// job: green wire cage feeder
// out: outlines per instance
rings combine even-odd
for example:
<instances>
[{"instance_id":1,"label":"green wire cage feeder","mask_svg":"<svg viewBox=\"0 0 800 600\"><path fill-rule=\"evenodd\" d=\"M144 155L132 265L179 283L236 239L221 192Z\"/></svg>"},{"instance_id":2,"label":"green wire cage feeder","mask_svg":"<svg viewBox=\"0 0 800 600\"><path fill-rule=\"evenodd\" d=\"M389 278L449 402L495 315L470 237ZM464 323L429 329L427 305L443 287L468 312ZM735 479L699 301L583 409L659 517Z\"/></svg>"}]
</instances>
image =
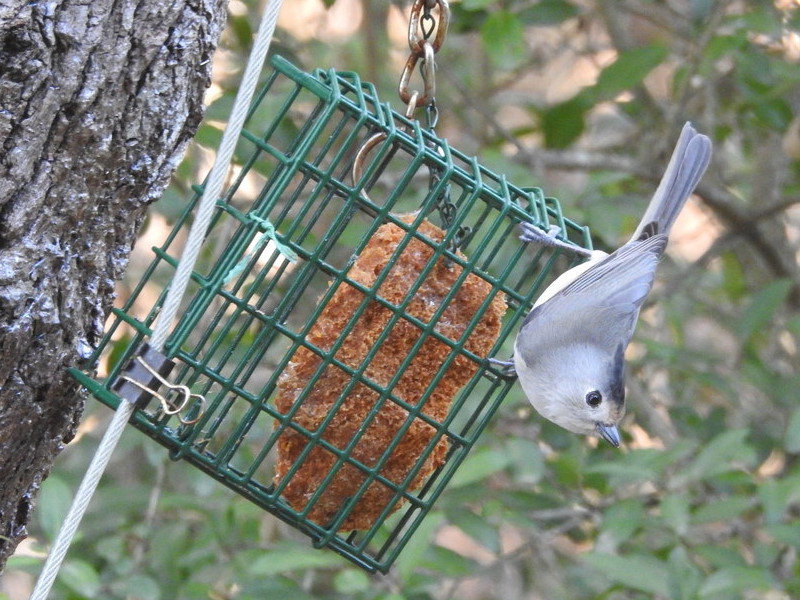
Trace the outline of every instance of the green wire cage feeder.
<instances>
[{"instance_id":1,"label":"green wire cage feeder","mask_svg":"<svg viewBox=\"0 0 800 600\"><path fill-rule=\"evenodd\" d=\"M525 247L516 237L519 221L532 221L546 229L553 223L575 244L590 248L589 230L563 217L557 202L536 189L517 188L378 100L374 88L351 73L329 71L301 72L281 57L272 58L273 71L253 104L237 150L239 165L217 207L201 256L164 351L172 366L151 365L143 377L157 402L140 402L131 423L170 450L171 458L185 460L309 536L315 546L331 548L368 570L386 572L449 481L513 384L487 362L487 356L508 355L511 337L558 259L556 250ZM106 334L88 367L103 372L101 384L79 372L75 375L102 402L115 409L139 366L147 362L147 341L178 260L178 251L203 188L199 188L123 308L116 309ZM154 295L158 298L146 316L134 318L134 305Z\"/></svg>"}]
</instances>

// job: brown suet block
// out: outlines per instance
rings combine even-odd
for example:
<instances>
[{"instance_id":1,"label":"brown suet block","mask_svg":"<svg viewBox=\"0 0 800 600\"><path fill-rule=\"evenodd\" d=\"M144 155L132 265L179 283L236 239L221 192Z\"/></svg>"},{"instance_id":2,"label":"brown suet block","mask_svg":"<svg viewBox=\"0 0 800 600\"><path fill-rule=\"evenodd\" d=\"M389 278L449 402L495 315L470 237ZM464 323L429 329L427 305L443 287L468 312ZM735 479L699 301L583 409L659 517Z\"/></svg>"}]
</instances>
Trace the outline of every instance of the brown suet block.
<instances>
[{"instance_id":1,"label":"brown suet block","mask_svg":"<svg viewBox=\"0 0 800 600\"><path fill-rule=\"evenodd\" d=\"M379 400L379 394L362 382L357 382L321 435L327 442L342 451L358 436L349 457L373 469L408 419L410 413L389 398L385 400L373 420L365 427L365 418ZM341 284L309 331L306 341L327 352L336 342L362 302L368 303L334 357L352 369L360 368L366 356L389 323L394 311L370 299L348 283ZM406 232L392 223L381 226L352 265L347 277L370 288L384 269L391 268L377 294L394 305L401 304L434 254L433 246L414 237L389 268L389 262ZM301 398L303 390L323 360L319 355L302 346L297 350L279 380L276 407L284 415L300 402L292 420L307 430L315 433L351 379L344 370L329 364L311 390ZM440 341L428 336L390 393L394 396L415 407L448 356L456 351ZM399 318L365 370L363 377L385 388L424 331L404 318ZM491 284L475 275L469 274L436 324L435 330L455 342L460 341L469 323L491 292ZM416 416L380 470L380 475L400 488L403 483L437 433L436 429ZM286 501L297 511L302 510L337 463L337 455L317 445L308 453L282 492ZM324 526L330 522L363 484L368 473L350 462L343 462L307 515L313 521ZM405 313L428 323L461 274L462 268L440 257L410 302ZM420 411L438 423L446 418L453 398L481 366L458 353ZM402 504L394 499L395 491L380 481L372 481L340 526L342 530L369 529L391 501L393 512ZM464 346L479 357L485 357L497 340L506 306L503 297L496 294ZM279 436L276 482L280 482L294 466L310 439L293 429L287 429ZM444 463L449 444L441 437L408 488L417 489L433 471ZM424 220L417 232L437 244L444 238L444 231ZM414 216L406 216L403 221L411 223Z\"/></svg>"}]
</instances>

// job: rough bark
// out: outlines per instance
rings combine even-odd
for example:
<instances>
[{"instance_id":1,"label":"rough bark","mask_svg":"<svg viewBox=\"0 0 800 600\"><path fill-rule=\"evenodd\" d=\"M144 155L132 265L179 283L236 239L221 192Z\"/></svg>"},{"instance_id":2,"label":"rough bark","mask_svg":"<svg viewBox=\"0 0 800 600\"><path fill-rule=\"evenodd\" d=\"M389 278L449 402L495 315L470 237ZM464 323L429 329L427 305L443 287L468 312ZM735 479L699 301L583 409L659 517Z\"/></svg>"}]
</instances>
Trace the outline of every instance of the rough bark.
<instances>
[{"instance_id":1,"label":"rough bark","mask_svg":"<svg viewBox=\"0 0 800 600\"><path fill-rule=\"evenodd\" d=\"M122 274L138 227L148 204L160 195L201 118L203 93L209 82L211 56L223 26L225 0L57 0L53 1L5 0L0 5L0 569L26 533L26 525L39 487L59 452L74 434L83 404L79 389L66 371L89 352L98 339L113 296L114 281Z\"/></svg>"}]
</instances>

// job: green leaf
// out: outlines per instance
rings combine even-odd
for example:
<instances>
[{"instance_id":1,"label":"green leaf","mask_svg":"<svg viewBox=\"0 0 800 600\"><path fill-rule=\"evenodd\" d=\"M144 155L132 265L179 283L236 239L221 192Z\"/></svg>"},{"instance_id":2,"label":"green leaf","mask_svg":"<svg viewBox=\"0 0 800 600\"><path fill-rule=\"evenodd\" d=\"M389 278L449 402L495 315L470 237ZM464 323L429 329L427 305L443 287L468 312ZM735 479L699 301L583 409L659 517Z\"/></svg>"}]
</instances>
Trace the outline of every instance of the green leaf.
<instances>
[{"instance_id":1,"label":"green leaf","mask_svg":"<svg viewBox=\"0 0 800 600\"><path fill-rule=\"evenodd\" d=\"M734 252L725 252L720 257L722 264L722 271L725 291L730 298L734 300L739 300L745 297L748 292L748 285L740 259Z\"/></svg>"},{"instance_id":2,"label":"green leaf","mask_svg":"<svg viewBox=\"0 0 800 600\"><path fill-rule=\"evenodd\" d=\"M529 25L555 25L578 15L579 11L577 7L571 3L563 0L542 0L522 9L519 14L519 17L522 22Z\"/></svg>"},{"instance_id":3,"label":"green leaf","mask_svg":"<svg viewBox=\"0 0 800 600\"><path fill-rule=\"evenodd\" d=\"M447 548L439 546L431 546L426 554L427 564L428 568L434 571L439 575L443 577L468 577L473 574L478 566L475 561Z\"/></svg>"},{"instance_id":4,"label":"green leaf","mask_svg":"<svg viewBox=\"0 0 800 600\"><path fill-rule=\"evenodd\" d=\"M784 447L787 452L794 453L800 452L800 408L796 408L792 413L788 421L784 439Z\"/></svg>"},{"instance_id":5,"label":"green leaf","mask_svg":"<svg viewBox=\"0 0 800 600\"><path fill-rule=\"evenodd\" d=\"M796 336L800 337L800 313L788 320L786 329L790 332Z\"/></svg>"},{"instance_id":6,"label":"green leaf","mask_svg":"<svg viewBox=\"0 0 800 600\"><path fill-rule=\"evenodd\" d=\"M642 47L633 48L620 54L615 62L607 67L601 72L595 85L590 89L597 101L612 99L621 92L628 90L640 84L649 73L667 57L669 48L659 45L651 45Z\"/></svg>"},{"instance_id":7,"label":"green leaf","mask_svg":"<svg viewBox=\"0 0 800 600\"><path fill-rule=\"evenodd\" d=\"M266 551L249 565L248 572L254 575L263 576L269 576L281 574L290 571L339 566L345 564L344 559L331 552L320 551L310 547L303 549L288 544L284 547Z\"/></svg>"},{"instance_id":8,"label":"green leaf","mask_svg":"<svg viewBox=\"0 0 800 600\"><path fill-rule=\"evenodd\" d=\"M615 547L620 545L631 537L643 524L645 520L645 512L640 500L632 498L618 501L608 508L603 516L603 523L602 525L604 534L609 536L615 541Z\"/></svg>"},{"instance_id":9,"label":"green leaf","mask_svg":"<svg viewBox=\"0 0 800 600\"><path fill-rule=\"evenodd\" d=\"M462 0L460 3L461 7L465 10L473 11L476 10L481 10L486 8L493 4L496 0Z\"/></svg>"},{"instance_id":10,"label":"green leaf","mask_svg":"<svg viewBox=\"0 0 800 600\"><path fill-rule=\"evenodd\" d=\"M793 117L793 112L790 104L784 98L762 98L757 102L753 103L751 107L754 114L765 124L774 130L782 132L788 127Z\"/></svg>"},{"instance_id":11,"label":"green leaf","mask_svg":"<svg viewBox=\"0 0 800 600\"><path fill-rule=\"evenodd\" d=\"M247 48L252 44L253 36L253 31L248 18L247 15L241 16L233 16L229 14L228 27L234 34L238 43L241 48Z\"/></svg>"},{"instance_id":12,"label":"green leaf","mask_svg":"<svg viewBox=\"0 0 800 600\"><path fill-rule=\"evenodd\" d=\"M689 500L683 495L672 494L665 497L660 504L660 509L661 517L676 534L682 536L688 534L690 521L689 512Z\"/></svg>"},{"instance_id":13,"label":"green leaf","mask_svg":"<svg viewBox=\"0 0 800 600\"><path fill-rule=\"evenodd\" d=\"M770 34L774 33L780 25L777 20L778 12L767 10L759 10L755 9L742 13L736 21L740 21L740 27L752 33L759 32Z\"/></svg>"},{"instance_id":14,"label":"green leaf","mask_svg":"<svg viewBox=\"0 0 800 600\"><path fill-rule=\"evenodd\" d=\"M366 590L370 587L370 578L365 572L359 569L349 568L338 572L334 578L334 587L337 592L344 594L352 594Z\"/></svg>"},{"instance_id":15,"label":"green leaf","mask_svg":"<svg viewBox=\"0 0 800 600\"><path fill-rule=\"evenodd\" d=\"M487 448L480 448L471 452L456 472L450 483L450 487L459 487L473 484L486 478L493 474L506 468L509 462L509 458L507 454L499 451Z\"/></svg>"},{"instance_id":16,"label":"green leaf","mask_svg":"<svg viewBox=\"0 0 800 600\"><path fill-rule=\"evenodd\" d=\"M800 524L775 524L777 525L766 526L765 531L779 542L795 547L796 549L800 549Z\"/></svg>"},{"instance_id":17,"label":"green leaf","mask_svg":"<svg viewBox=\"0 0 800 600\"><path fill-rule=\"evenodd\" d=\"M793 475L780 480L768 480L759 485L757 491L766 522L774 524L781 522L790 504L800 500L800 475Z\"/></svg>"},{"instance_id":18,"label":"green leaf","mask_svg":"<svg viewBox=\"0 0 800 600\"><path fill-rule=\"evenodd\" d=\"M440 513L429 513L419 526L413 536L412 536L395 563L395 569L402 580L406 580L423 561L426 553L432 542L434 536L444 521L444 516Z\"/></svg>"},{"instance_id":19,"label":"green leaf","mask_svg":"<svg viewBox=\"0 0 800 600\"><path fill-rule=\"evenodd\" d=\"M788 280L778 280L769 284L752 298L751 303L737 323L736 330L741 340L746 343L758 332L772 323L775 314L778 309L785 301L792 287L792 282Z\"/></svg>"},{"instance_id":20,"label":"green leaf","mask_svg":"<svg viewBox=\"0 0 800 600\"><path fill-rule=\"evenodd\" d=\"M41 571L44 560L44 556L24 556L19 553L10 557L9 558L6 567L6 572L10 572L13 570L20 570L32 573L37 573Z\"/></svg>"},{"instance_id":21,"label":"green leaf","mask_svg":"<svg viewBox=\"0 0 800 600\"><path fill-rule=\"evenodd\" d=\"M289 599L294 600L318 600L318 596L312 596L304 591L295 581L287 577L279 576L265 578L261 577L252 579L244 579L240 585L241 593L233 594L237 600ZM179 598L189 600L205 600L214 597L209 593L211 586L207 584L200 584L193 589L188 586L182 586ZM177 597L164 594L163 599Z\"/></svg>"},{"instance_id":22,"label":"green leaf","mask_svg":"<svg viewBox=\"0 0 800 600\"><path fill-rule=\"evenodd\" d=\"M559 484L571 488L580 487L584 474L582 457L575 451L557 453L550 463L552 473L555 477Z\"/></svg>"},{"instance_id":23,"label":"green leaf","mask_svg":"<svg viewBox=\"0 0 800 600\"><path fill-rule=\"evenodd\" d=\"M51 474L42 485L37 511L40 524L48 539L53 540L59 531L69 509L70 503L73 497L73 492L67 484L57 476Z\"/></svg>"},{"instance_id":24,"label":"green leaf","mask_svg":"<svg viewBox=\"0 0 800 600\"><path fill-rule=\"evenodd\" d=\"M554 148L565 148L575 141L583 132L585 127L585 113L591 106L586 96L580 94L572 99L542 111L540 118L541 125L543 130L547 147Z\"/></svg>"},{"instance_id":25,"label":"green leaf","mask_svg":"<svg viewBox=\"0 0 800 600\"><path fill-rule=\"evenodd\" d=\"M700 480L735 469L738 463L751 464L755 459L755 453L746 440L748 433L748 429L735 429L724 432L713 439L700 451L689 465L674 478L674 485L678 486Z\"/></svg>"},{"instance_id":26,"label":"green leaf","mask_svg":"<svg viewBox=\"0 0 800 600\"><path fill-rule=\"evenodd\" d=\"M59 573L59 582L78 594L82 598L92 598L96 597L101 588L100 578L93 565L85 561L77 559L72 559L65 562L62 566Z\"/></svg>"},{"instance_id":27,"label":"green leaf","mask_svg":"<svg viewBox=\"0 0 800 600\"><path fill-rule=\"evenodd\" d=\"M204 120L204 124L200 126L195 136L194 141L202 146L209 148L214 148L218 147L222 137L222 129L219 127L212 124L208 124Z\"/></svg>"},{"instance_id":28,"label":"green leaf","mask_svg":"<svg viewBox=\"0 0 800 600\"><path fill-rule=\"evenodd\" d=\"M524 38L524 27L517 15L506 11L498 11L490 14L481 29L481 37L486 51L493 63L497 66L503 68L512 68L518 65L524 58L527 50Z\"/></svg>"},{"instance_id":29,"label":"green leaf","mask_svg":"<svg viewBox=\"0 0 800 600\"><path fill-rule=\"evenodd\" d=\"M775 544L773 539L767 540L767 536L758 536L765 538L763 541L758 540L753 543L752 550L752 566L763 567L770 569L775 565L780 564L781 557L786 555L786 549L783 544Z\"/></svg>"},{"instance_id":30,"label":"green leaf","mask_svg":"<svg viewBox=\"0 0 800 600\"><path fill-rule=\"evenodd\" d=\"M730 35L718 35L713 37L707 44L704 54L704 60L709 64L717 61L725 56L738 50L747 45L747 38L744 32L740 32Z\"/></svg>"},{"instance_id":31,"label":"green leaf","mask_svg":"<svg viewBox=\"0 0 800 600\"><path fill-rule=\"evenodd\" d=\"M692 523L696 525L730 520L741 515L754 507L753 499L749 497L732 496L702 505L692 514Z\"/></svg>"},{"instance_id":32,"label":"green leaf","mask_svg":"<svg viewBox=\"0 0 800 600\"><path fill-rule=\"evenodd\" d=\"M633 482L657 479L663 475L664 471L676 462L682 460L691 450L691 446L686 442L679 442L668 450L643 449L630 452L626 454L613 456L611 460L596 463L585 469L586 473L602 473L609 476L611 485L618 486L628 483Z\"/></svg>"},{"instance_id":33,"label":"green leaf","mask_svg":"<svg viewBox=\"0 0 800 600\"><path fill-rule=\"evenodd\" d=\"M731 568L744 568L746 564L740 553L734 549L717 545L701 545L693 548L695 555L710 563L714 567L726 569Z\"/></svg>"},{"instance_id":34,"label":"green leaf","mask_svg":"<svg viewBox=\"0 0 800 600\"><path fill-rule=\"evenodd\" d=\"M235 98L235 90L227 90L225 93L217 98L207 107L204 119L207 124L210 121L216 121L225 124L230 117Z\"/></svg>"},{"instance_id":35,"label":"green leaf","mask_svg":"<svg viewBox=\"0 0 800 600\"><path fill-rule=\"evenodd\" d=\"M128 554L128 541L121 536L112 534L107 537L97 540L95 545L98 553L106 558L109 562L116 563L125 559Z\"/></svg>"},{"instance_id":36,"label":"green leaf","mask_svg":"<svg viewBox=\"0 0 800 600\"><path fill-rule=\"evenodd\" d=\"M671 598L674 600L693 600L697 597L697 593L702 582L703 578L701 571L695 566L687 552L683 547L677 546L671 551L668 559L669 577L670 586L672 590Z\"/></svg>"},{"instance_id":37,"label":"green leaf","mask_svg":"<svg viewBox=\"0 0 800 600\"><path fill-rule=\"evenodd\" d=\"M110 586L116 598L129 598L139 600L160 600L162 597L162 592L157 582L151 578L141 575L127 575L114 581Z\"/></svg>"},{"instance_id":38,"label":"green leaf","mask_svg":"<svg viewBox=\"0 0 800 600\"><path fill-rule=\"evenodd\" d=\"M506 452L510 460L509 466L514 470L514 479L519 483L533 485L539 482L546 473L544 457L538 445L532 441L520 438L509 438L504 444Z\"/></svg>"},{"instance_id":39,"label":"green leaf","mask_svg":"<svg viewBox=\"0 0 800 600\"><path fill-rule=\"evenodd\" d=\"M648 593L664 596L669 596L670 590L668 569L664 563L648 555L642 555L622 556L609 554L588 553L582 559L612 581L633 589Z\"/></svg>"},{"instance_id":40,"label":"green leaf","mask_svg":"<svg viewBox=\"0 0 800 600\"><path fill-rule=\"evenodd\" d=\"M638 464L633 464L628 461L604 461L593 465L586 470L587 473L600 473L614 478L614 484L619 484L652 479L653 470L646 465Z\"/></svg>"},{"instance_id":41,"label":"green leaf","mask_svg":"<svg viewBox=\"0 0 800 600\"><path fill-rule=\"evenodd\" d=\"M497 528L493 525L483 516L476 514L469 510L465 510L454 513L452 521L453 525L462 530L465 534L484 547L494 553L499 553L501 549L499 532Z\"/></svg>"},{"instance_id":42,"label":"green leaf","mask_svg":"<svg viewBox=\"0 0 800 600\"><path fill-rule=\"evenodd\" d=\"M585 212L583 220L591 225L593 235L610 244L616 244L625 231L628 236L632 234L638 224L638 217L646 205L644 199L636 199L625 192L630 186L630 176L626 174L605 171L601 171L590 175L591 192L581 199L581 204ZM614 197L615 201L610 203L605 200L610 197Z\"/></svg>"},{"instance_id":43,"label":"green leaf","mask_svg":"<svg viewBox=\"0 0 800 600\"><path fill-rule=\"evenodd\" d=\"M480 30L488 17L489 12L484 8L477 7L473 9L465 6L465 2L451 3L451 18L448 30L449 35L470 33L470 34ZM484 0L476 0L476 5L479 4Z\"/></svg>"},{"instance_id":44,"label":"green leaf","mask_svg":"<svg viewBox=\"0 0 800 600\"><path fill-rule=\"evenodd\" d=\"M699 598L710 598L720 594L726 594L742 592L749 590L755 590L770 589L774 584L768 570L753 567L722 568L708 577L701 586L699 592Z\"/></svg>"}]
</instances>

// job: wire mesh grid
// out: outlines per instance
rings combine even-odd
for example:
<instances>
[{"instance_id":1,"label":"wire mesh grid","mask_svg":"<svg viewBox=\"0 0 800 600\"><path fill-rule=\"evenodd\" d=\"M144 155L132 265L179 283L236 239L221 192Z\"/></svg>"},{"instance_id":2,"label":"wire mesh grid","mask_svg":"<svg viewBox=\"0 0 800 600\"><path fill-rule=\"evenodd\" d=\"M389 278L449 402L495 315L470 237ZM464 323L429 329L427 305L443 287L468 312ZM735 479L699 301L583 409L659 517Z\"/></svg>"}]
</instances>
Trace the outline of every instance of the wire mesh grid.
<instances>
[{"instance_id":1,"label":"wire mesh grid","mask_svg":"<svg viewBox=\"0 0 800 600\"><path fill-rule=\"evenodd\" d=\"M527 219L545 228L554 223L577 245L591 247L588 229L564 218L556 201L535 188L519 189L380 102L373 87L351 73L319 70L307 75L280 57L272 57L273 72L254 103L237 151L240 164L217 208L201 258L164 353L177 363L169 379L204 397L180 416L157 406L136 409L132 424L168 448L173 459L184 459L309 536L317 547L330 547L369 571L387 571L446 485L513 384L486 361L487 356L508 356L513 333L557 261L569 262L550 249L526 248L517 238L517 223ZM121 401L111 387L150 333L178 259L178 252L203 188L199 188L125 304L115 311L90 367L108 372L99 382L74 372L96 397L113 408ZM156 294L157 299L145 315L135 318L137 303Z\"/></svg>"}]
</instances>

